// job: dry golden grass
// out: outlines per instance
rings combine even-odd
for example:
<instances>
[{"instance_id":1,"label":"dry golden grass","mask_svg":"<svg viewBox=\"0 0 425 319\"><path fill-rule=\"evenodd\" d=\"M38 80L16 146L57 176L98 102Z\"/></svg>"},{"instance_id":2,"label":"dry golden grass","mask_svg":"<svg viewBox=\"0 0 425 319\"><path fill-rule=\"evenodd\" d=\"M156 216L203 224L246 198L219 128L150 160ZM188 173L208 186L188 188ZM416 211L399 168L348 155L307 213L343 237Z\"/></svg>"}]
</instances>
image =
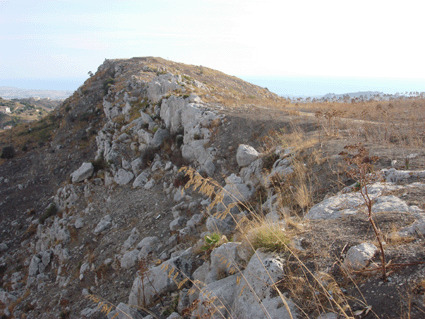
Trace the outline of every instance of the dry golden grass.
<instances>
[{"instance_id":1,"label":"dry golden grass","mask_svg":"<svg viewBox=\"0 0 425 319\"><path fill-rule=\"evenodd\" d=\"M332 102L314 102L291 104L286 105L289 112L308 112L304 114L313 116L314 115L325 136L330 137L334 137L339 135L341 131L346 131L353 142L363 141L366 142L375 142L388 145L407 147L423 147L425 140L425 99L422 97L412 97L395 99L389 101L362 101L354 103Z\"/></svg>"}]
</instances>

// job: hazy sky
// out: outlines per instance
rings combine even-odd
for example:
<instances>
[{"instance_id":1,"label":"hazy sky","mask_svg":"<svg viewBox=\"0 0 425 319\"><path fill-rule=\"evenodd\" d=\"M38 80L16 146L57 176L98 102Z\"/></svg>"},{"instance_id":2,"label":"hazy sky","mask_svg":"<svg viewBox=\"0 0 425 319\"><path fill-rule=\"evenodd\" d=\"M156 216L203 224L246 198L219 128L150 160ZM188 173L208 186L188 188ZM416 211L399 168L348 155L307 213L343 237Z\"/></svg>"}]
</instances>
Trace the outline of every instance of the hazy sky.
<instances>
[{"instance_id":1,"label":"hazy sky","mask_svg":"<svg viewBox=\"0 0 425 319\"><path fill-rule=\"evenodd\" d=\"M88 70L95 72L105 58L127 58L137 56L157 56L183 63L207 66L235 76L350 76L364 77L425 78L423 31L424 1L381 1L277 0L252 1L220 0L147 0L101 0L30 0L0 0L0 81L18 79L86 79Z\"/></svg>"}]
</instances>

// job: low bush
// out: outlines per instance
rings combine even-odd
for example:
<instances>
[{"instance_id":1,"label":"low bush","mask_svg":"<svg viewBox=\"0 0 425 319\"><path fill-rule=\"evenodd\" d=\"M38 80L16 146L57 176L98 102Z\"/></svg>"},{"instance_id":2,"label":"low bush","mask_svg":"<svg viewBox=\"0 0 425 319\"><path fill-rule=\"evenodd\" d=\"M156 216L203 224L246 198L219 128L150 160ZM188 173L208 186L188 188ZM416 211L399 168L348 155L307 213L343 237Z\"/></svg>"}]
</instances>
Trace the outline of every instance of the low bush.
<instances>
[{"instance_id":1,"label":"low bush","mask_svg":"<svg viewBox=\"0 0 425 319\"><path fill-rule=\"evenodd\" d=\"M104 169L108 167L108 163L105 161L103 157L101 157L91 162L94 168L94 171L95 173L99 171L100 170Z\"/></svg>"},{"instance_id":2,"label":"low bush","mask_svg":"<svg viewBox=\"0 0 425 319\"><path fill-rule=\"evenodd\" d=\"M10 159L14 157L15 155L15 151L13 147L14 146L6 146L4 147L3 147L1 156L0 157L4 159Z\"/></svg>"},{"instance_id":3,"label":"low bush","mask_svg":"<svg viewBox=\"0 0 425 319\"><path fill-rule=\"evenodd\" d=\"M58 213L58 209L56 205L53 203L51 203L43 214L43 215L40 216L39 219L40 224L44 224L45 220L50 217L55 215Z\"/></svg>"}]
</instances>

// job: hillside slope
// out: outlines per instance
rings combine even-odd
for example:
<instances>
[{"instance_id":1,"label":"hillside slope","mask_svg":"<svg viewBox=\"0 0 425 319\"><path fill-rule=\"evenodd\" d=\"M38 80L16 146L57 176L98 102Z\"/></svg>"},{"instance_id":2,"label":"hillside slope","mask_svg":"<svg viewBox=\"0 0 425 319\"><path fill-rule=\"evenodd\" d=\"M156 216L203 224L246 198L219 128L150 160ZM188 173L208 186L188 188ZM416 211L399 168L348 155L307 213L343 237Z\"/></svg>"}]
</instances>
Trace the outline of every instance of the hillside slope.
<instances>
[{"instance_id":1,"label":"hillside slope","mask_svg":"<svg viewBox=\"0 0 425 319\"><path fill-rule=\"evenodd\" d=\"M382 129L381 125L346 119L337 114L317 112L315 117L286 110L287 101L265 89L205 67L180 64L159 58L141 58L106 60L91 78L47 117L40 121L19 126L0 135L2 146L13 146L16 156L0 160L0 281L0 310L5 318L145 318L211 317L220 318L316 318L327 313L328 318L360 314L382 317L420 317L423 313L425 208L423 199L425 180L423 137L418 132L413 139L401 138L384 143L373 139ZM345 145L364 141L369 151L380 158L370 170L378 173L367 186L374 201L374 214L383 236L387 256L395 265L387 281L380 280L378 244L363 208L362 198L352 176L347 176L344 155L339 155ZM416 108L423 108L423 100L416 100ZM408 126L420 130L421 124Z\"/></svg>"}]
</instances>

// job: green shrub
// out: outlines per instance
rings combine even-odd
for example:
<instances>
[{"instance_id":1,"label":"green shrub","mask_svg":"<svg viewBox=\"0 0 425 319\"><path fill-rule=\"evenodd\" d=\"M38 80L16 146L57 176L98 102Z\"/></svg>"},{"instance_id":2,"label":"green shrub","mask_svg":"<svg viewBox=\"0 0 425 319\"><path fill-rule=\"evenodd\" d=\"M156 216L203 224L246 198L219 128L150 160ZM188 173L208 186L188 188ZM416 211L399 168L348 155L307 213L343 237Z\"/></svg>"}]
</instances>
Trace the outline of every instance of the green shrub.
<instances>
[{"instance_id":1,"label":"green shrub","mask_svg":"<svg viewBox=\"0 0 425 319\"><path fill-rule=\"evenodd\" d=\"M48 218L57 214L58 210L57 206L53 203L51 203L46 210L43 215L39 217L39 220L40 224L44 224L45 220Z\"/></svg>"},{"instance_id":2,"label":"green shrub","mask_svg":"<svg viewBox=\"0 0 425 319\"><path fill-rule=\"evenodd\" d=\"M15 155L15 151L13 147L14 146L6 146L4 147L3 147L1 156L0 157L4 159L10 159L14 157Z\"/></svg>"},{"instance_id":3,"label":"green shrub","mask_svg":"<svg viewBox=\"0 0 425 319\"><path fill-rule=\"evenodd\" d=\"M108 163L105 161L103 157L98 158L98 159L91 162L94 168L94 172L98 172L98 171L106 168L107 166L108 168Z\"/></svg>"},{"instance_id":4,"label":"green shrub","mask_svg":"<svg viewBox=\"0 0 425 319\"><path fill-rule=\"evenodd\" d=\"M105 95L107 94L109 89L115 82L116 81L112 78L110 77L104 81L103 84L103 90Z\"/></svg>"},{"instance_id":5,"label":"green shrub","mask_svg":"<svg viewBox=\"0 0 425 319\"><path fill-rule=\"evenodd\" d=\"M212 233L211 235L207 235L204 237L205 243L205 245L201 247L202 250L207 251L213 250L215 247L219 245L221 238L221 234L217 233Z\"/></svg>"}]
</instances>

